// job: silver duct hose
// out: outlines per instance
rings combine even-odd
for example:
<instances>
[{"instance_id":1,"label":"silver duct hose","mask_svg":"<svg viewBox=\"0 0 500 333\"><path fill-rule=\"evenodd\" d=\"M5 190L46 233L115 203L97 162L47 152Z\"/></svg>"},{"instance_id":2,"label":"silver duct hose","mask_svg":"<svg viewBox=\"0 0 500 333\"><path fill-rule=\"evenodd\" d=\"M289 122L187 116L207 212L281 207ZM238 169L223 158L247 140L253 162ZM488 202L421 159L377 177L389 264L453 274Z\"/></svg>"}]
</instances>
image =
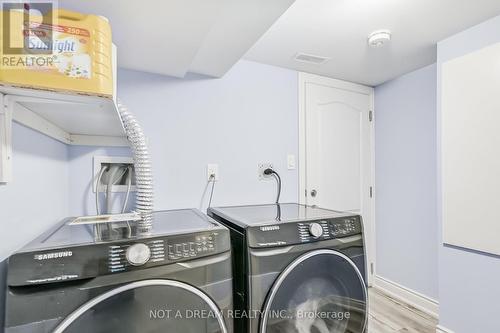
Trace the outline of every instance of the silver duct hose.
<instances>
[{"instance_id":1,"label":"silver duct hose","mask_svg":"<svg viewBox=\"0 0 500 333\"><path fill-rule=\"evenodd\" d=\"M127 110L126 106L122 104L118 99L117 104L119 113L122 123L133 153L134 164L137 190L136 193L136 212L141 215L141 219L137 225L139 233L148 233L152 230L153 217L152 219L154 193L153 188L153 180L151 163L146 140L142 129L135 117Z\"/></svg>"}]
</instances>

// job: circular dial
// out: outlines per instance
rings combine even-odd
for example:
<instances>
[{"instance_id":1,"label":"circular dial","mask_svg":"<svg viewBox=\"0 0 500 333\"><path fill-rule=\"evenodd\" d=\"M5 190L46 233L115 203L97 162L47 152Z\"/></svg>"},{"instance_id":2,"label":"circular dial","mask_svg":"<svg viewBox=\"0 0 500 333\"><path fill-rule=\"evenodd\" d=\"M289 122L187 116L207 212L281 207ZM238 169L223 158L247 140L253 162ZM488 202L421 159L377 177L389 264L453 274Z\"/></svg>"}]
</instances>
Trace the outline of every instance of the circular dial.
<instances>
[{"instance_id":1,"label":"circular dial","mask_svg":"<svg viewBox=\"0 0 500 333\"><path fill-rule=\"evenodd\" d=\"M309 226L309 231L311 235L315 238L318 238L322 236L323 234L323 229L321 225L317 223L311 223Z\"/></svg>"},{"instance_id":2,"label":"circular dial","mask_svg":"<svg viewBox=\"0 0 500 333\"><path fill-rule=\"evenodd\" d=\"M126 253L126 257L128 261L131 265L137 266L144 265L150 259L151 253L151 252L148 246L142 243L132 245L127 249Z\"/></svg>"}]
</instances>

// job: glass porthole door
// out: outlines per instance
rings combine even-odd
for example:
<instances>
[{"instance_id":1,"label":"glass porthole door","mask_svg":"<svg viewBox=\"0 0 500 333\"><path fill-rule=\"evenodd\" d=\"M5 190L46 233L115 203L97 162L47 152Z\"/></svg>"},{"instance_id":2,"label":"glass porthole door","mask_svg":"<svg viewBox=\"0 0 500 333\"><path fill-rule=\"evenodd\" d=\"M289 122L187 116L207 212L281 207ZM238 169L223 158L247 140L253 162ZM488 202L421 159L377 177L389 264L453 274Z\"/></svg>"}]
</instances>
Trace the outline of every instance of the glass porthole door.
<instances>
[{"instance_id":1,"label":"glass porthole door","mask_svg":"<svg viewBox=\"0 0 500 333\"><path fill-rule=\"evenodd\" d=\"M331 250L318 250L304 254L293 262L283 271L274 284L265 303L260 328L260 333L365 333L367 321L367 289L360 271L350 259L341 253Z\"/></svg>"},{"instance_id":2,"label":"glass porthole door","mask_svg":"<svg viewBox=\"0 0 500 333\"><path fill-rule=\"evenodd\" d=\"M184 283L168 280L145 280L127 284L99 295L73 312L55 329L54 333L77 333L85 332L102 333L106 332L135 333L228 333L224 322L223 315L212 300L200 290Z\"/></svg>"}]
</instances>

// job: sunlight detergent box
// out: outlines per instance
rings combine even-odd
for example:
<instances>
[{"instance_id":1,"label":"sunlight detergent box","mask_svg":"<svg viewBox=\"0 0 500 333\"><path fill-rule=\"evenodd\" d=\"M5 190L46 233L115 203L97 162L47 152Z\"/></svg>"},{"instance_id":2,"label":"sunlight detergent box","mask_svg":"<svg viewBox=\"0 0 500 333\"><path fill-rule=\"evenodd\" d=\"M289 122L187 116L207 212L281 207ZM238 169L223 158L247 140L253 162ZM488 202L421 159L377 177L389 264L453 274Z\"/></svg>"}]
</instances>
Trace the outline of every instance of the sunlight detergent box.
<instances>
[{"instance_id":1,"label":"sunlight detergent box","mask_svg":"<svg viewBox=\"0 0 500 333\"><path fill-rule=\"evenodd\" d=\"M53 10L42 15L33 15L32 10L24 8L13 10L2 10L0 17L0 26L3 30L0 34L0 85L49 90L61 92L111 97L113 92L112 43L110 26L106 18L94 15L87 15L60 9Z\"/></svg>"}]
</instances>

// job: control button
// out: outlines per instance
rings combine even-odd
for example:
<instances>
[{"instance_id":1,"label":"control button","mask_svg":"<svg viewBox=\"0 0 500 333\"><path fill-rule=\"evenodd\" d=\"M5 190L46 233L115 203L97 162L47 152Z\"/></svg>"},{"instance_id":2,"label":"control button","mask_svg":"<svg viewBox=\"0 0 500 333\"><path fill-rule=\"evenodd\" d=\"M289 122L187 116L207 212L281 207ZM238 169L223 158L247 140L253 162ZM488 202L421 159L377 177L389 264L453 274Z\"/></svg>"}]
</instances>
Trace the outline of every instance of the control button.
<instances>
[{"instance_id":1,"label":"control button","mask_svg":"<svg viewBox=\"0 0 500 333\"><path fill-rule=\"evenodd\" d=\"M165 259L165 257L164 256L161 256L157 257L153 257L149 260L152 262L164 261Z\"/></svg>"},{"instance_id":2,"label":"control button","mask_svg":"<svg viewBox=\"0 0 500 333\"><path fill-rule=\"evenodd\" d=\"M147 263L150 258L151 254L151 252L148 246L144 244L140 243L132 245L127 249L126 253L126 257L128 261L131 265L138 266L145 265L143 264Z\"/></svg>"},{"instance_id":3,"label":"control button","mask_svg":"<svg viewBox=\"0 0 500 333\"><path fill-rule=\"evenodd\" d=\"M314 238L318 238L322 236L323 234L323 229L321 225L317 223L311 223L309 226L309 232Z\"/></svg>"}]
</instances>

